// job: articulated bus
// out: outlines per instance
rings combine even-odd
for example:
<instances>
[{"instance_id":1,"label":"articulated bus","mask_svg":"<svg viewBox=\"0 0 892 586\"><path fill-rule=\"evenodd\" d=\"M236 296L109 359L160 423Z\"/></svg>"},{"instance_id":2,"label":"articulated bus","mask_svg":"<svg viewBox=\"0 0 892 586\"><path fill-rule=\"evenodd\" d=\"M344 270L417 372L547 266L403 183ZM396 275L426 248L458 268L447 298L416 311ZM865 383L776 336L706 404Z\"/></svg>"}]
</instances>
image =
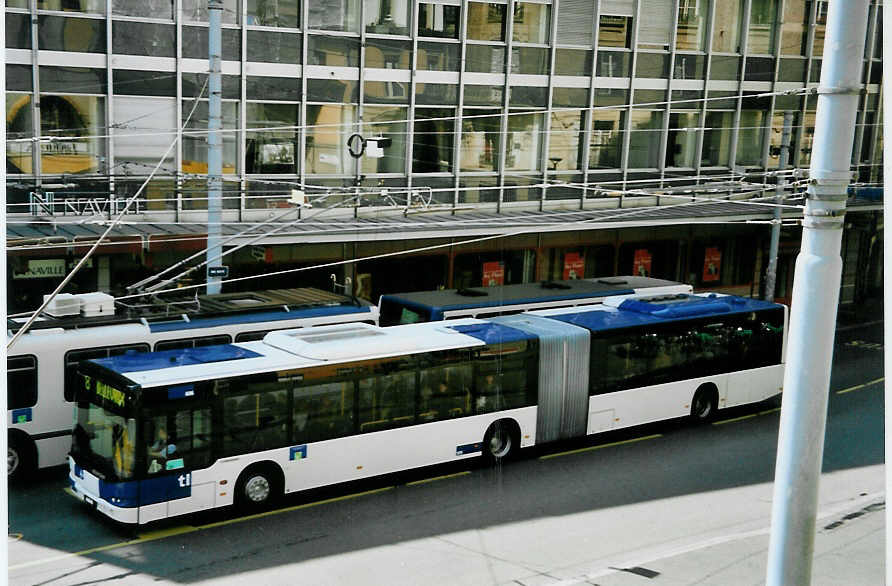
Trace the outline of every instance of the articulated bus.
<instances>
[{"instance_id":1,"label":"articulated bus","mask_svg":"<svg viewBox=\"0 0 892 586\"><path fill-rule=\"evenodd\" d=\"M626 296L608 298L600 305L481 319L468 318L383 328L360 323L269 333L262 341L140 354L126 354L82 362L68 479L74 495L107 517L132 525L230 505L249 511L268 506L287 493L430 465L478 457L494 462L511 457L519 448L678 417L707 420L720 408L759 402L781 393L787 311L782 305L731 296L679 294L654 298Z\"/></svg>"},{"instance_id":2,"label":"articulated bus","mask_svg":"<svg viewBox=\"0 0 892 586\"><path fill-rule=\"evenodd\" d=\"M692 286L677 282L640 276L619 276L598 278L504 285L489 287L454 289L381 295L379 302L380 325L385 326L454 319L462 317L484 318L518 313L540 309L570 307L599 303L609 296L627 295L639 293L653 295L684 293L692 293Z\"/></svg>"},{"instance_id":3,"label":"articulated bus","mask_svg":"<svg viewBox=\"0 0 892 586\"><path fill-rule=\"evenodd\" d=\"M260 339L271 330L360 321L377 324L377 307L350 297L310 288L300 288L255 292L229 293L150 301L143 304L126 306L101 293L62 296L10 349L7 361L8 409L8 474L11 480L19 480L37 468L64 464L71 445L71 422L77 365L81 360L135 352L205 346ZM22 327L25 319L9 319L8 338Z\"/></svg>"}]
</instances>

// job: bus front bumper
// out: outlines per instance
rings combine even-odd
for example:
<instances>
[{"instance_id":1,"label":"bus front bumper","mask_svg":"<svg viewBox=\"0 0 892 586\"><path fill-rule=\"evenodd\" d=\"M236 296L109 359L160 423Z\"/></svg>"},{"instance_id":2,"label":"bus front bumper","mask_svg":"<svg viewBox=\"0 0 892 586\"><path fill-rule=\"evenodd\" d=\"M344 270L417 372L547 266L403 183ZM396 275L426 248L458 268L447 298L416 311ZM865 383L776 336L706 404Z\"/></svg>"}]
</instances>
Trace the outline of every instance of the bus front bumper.
<instances>
[{"instance_id":1,"label":"bus front bumper","mask_svg":"<svg viewBox=\"0 0 892 586\"><path fill-rule=\"evenodd\" d=\"M66 492L92 509L120 523L129 524L138 524L139 511L137 507L130 508L120 507L108 502L98 495L100 479L79 467L75 473L75 465L69 457L70 468L69 477L69 486Z\"/></svg>"}]
</instances>

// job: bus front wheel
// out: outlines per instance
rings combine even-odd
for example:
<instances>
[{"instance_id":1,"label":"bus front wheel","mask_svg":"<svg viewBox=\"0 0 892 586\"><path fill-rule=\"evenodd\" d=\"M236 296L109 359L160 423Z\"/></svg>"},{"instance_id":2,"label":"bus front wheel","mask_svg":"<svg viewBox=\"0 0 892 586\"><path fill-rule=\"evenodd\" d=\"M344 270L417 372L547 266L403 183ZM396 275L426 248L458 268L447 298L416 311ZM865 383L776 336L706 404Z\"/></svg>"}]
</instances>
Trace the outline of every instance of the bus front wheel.
<instances>
[{"instance_id":1,"label":"bus front wheel","mask_svg":"<svg viewBox=\"0 0 892 586\"><path fill-rule=\"evenodd\" d=\"M237 508L243 511L250 512L269 508L282 497L284 483L281 471L278 467L271 463L254 465L248 468L240 475L236 485L235 499Z\"/></svg>"},{"instance_id":2,"label":"bus front wheel","mask_svg":"<svg viewBox=\"0 0 892 586\"><path fill-rule=\"evenodd\" d=\"M716 414L718 406L718 390L712 383L700 386L695 393L691 403L691 418L694 423L705 423L711 421Z\"/></svg>"},{"instance_id":3,"label":"bus front wheel","mask_svg":"<svg viewBox=\"0 0 892 586\"><path fill-rule=\"evenodd\" d=\"M486 432L483 443L483 454L486 461L490 463L495 463L504 461L513 456L519 446L519 431L515 422L510 420L500 420L493 423Z\"/></svg>"}]
</instances>

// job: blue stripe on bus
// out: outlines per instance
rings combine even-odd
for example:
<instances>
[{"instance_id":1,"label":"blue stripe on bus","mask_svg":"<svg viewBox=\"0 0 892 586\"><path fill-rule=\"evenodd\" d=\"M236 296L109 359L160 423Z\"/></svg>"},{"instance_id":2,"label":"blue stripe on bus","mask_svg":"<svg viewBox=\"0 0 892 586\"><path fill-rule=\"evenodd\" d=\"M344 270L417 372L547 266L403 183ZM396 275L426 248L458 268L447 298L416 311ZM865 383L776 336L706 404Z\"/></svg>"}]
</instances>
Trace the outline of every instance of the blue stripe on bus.
<instances>
[{"instance_id":1,"label":"blue stripe on bus","mask_svg":"<svg viewBox=\"0 0 892 586\"><path fill-rule=\"evenodd\" d=\"M194 384L187 384L174 386L168 388L168 399L178 399L190 397L194 396Z\"/></svg>"},{"instance_id":2,"label":"blue stripe on bus","mask_svg":"<svg viewBox=\"0 0 892 586\"><path fill-rule=\"evenodd\" d=\"M222 345L166 350L149 353L140 353L136 352L99 359L93 359L94 362L117 373L138 372L165 368L259 357L261 354L230 344Z\"/></svg>"},{"instance_id":3,"label":"blue stripe on bus","mask_svg":"<svg viewBox=\"0 0 892 586\"><path fill-rule=\"evenodd\" d=\"M176 474L165 475L140 481L109 482L99 479L99 495L101 499L117 507L126 508L131 508L191 497L191 472L183 470Z\"/></svg>"},{"instance_id":4,"label":"blue stripe on bus","mask_svg":"<svg viewBox=\"0 0 892 586\"><path fill-rule=\"evenodd\" d=\"M238 324L269 322L331 316L345 314L371 313L371 306L327 306L322 307L289 311L281 311L237 314L212 318L195 319L190 321L180 320L150 323L149 328L152 333L157 333L205 328Z\"/></svg>"},{"instance_id":5,"label":"blue stripe on bus","mask_svg":"<svg viewBox=\"0 0 892 586\"><path fill-rule=\"evenodd\" d=\"M755 299L735 297L693 297L687 301L663 304L642 301L626 300L621 303L618 311L601 311L571 312L546 316L549 318L583 327L592 331L608 330L657 323L675 321L700 316L747 313L753 311L781 307L780 305Z\"/></svg>"},{"instance_id":6,"label":"blue stripe on bus","mask_svg":"<svg viewBox=\"0 0 892 586\"><path fill-rule=\"evenodd\" d=\"M475 338L482 341L487 344L506 343L524 340L534 340L538 338L535 335L526 333L517 329L499 324L491 323L483 323L466 325L450 326L450 329Z\"/></svg>"},{"instance_id":7,"label":"blue stripe on bus","mask_svg":"<svg viewBox=\"0 0 892 586\"><path fill-rule=\"evenodd\" d=\"M482 452L482 445L481 441L476 443L461 445L456 447L456 456L458 456Z\"/></svg>"}]
</instances>

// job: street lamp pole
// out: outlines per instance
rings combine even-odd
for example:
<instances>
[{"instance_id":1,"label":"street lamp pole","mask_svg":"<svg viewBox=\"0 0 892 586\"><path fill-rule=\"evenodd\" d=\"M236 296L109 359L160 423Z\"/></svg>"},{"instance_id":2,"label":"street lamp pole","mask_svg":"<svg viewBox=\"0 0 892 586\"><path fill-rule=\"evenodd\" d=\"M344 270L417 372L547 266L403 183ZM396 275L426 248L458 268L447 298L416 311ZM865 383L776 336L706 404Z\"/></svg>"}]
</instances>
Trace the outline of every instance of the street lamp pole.
<instances>
[{"instance_id":1,"label":"street lamp pole","mask_svg":"<svg viewBox=\"0 0 892 586\"><path fill-rule=\"evenodd\" d=\"M808 194L804 214L801 251L797 259L787 349L783 403L781 412L766 581L767 586L807 586L810 582L813 557L819 483L822 462L834 336L842 266L840 253L856 116L861 84L861 63L863 58L869 0L835 0L829 3L822 71L818 100Z\"/></svg>"}]
</instances>

